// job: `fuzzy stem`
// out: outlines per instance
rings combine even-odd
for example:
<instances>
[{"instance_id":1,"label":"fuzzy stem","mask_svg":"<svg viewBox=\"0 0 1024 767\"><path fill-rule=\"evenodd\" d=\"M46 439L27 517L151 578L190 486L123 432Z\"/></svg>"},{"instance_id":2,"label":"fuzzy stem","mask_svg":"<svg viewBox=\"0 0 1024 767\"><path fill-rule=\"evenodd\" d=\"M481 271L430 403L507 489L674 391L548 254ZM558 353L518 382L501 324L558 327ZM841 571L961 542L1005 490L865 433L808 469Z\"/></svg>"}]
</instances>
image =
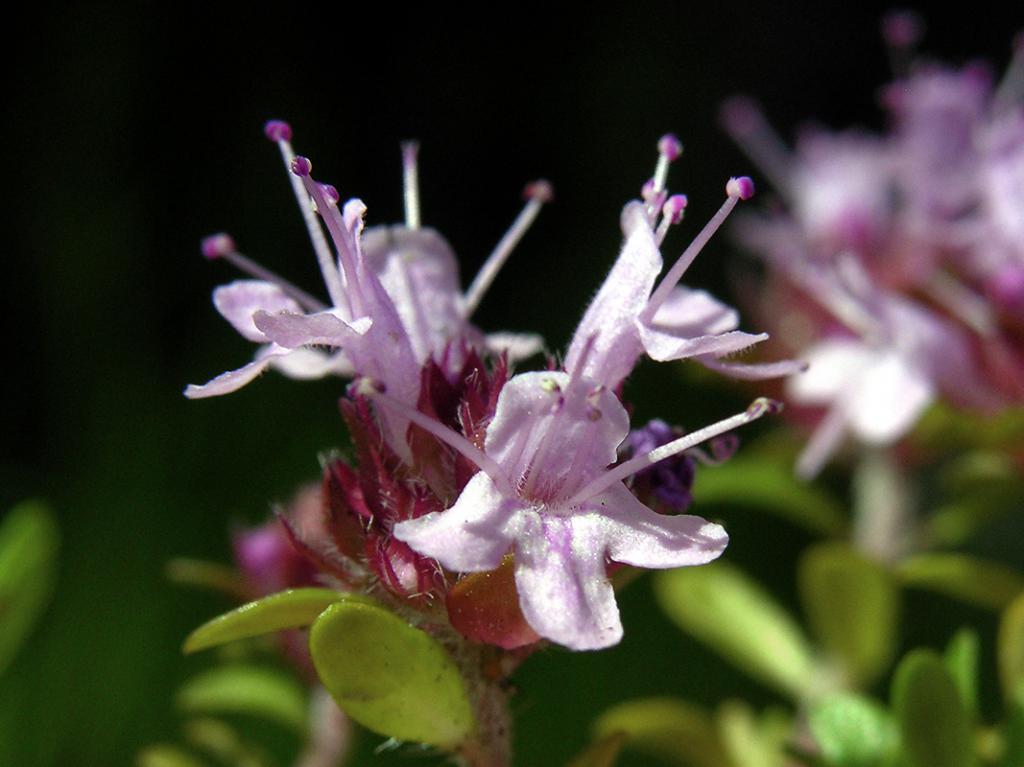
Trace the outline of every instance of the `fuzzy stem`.
<instances>
[{"instance_id":1,"label":"fuzzy stem","mask_svg":"<svg viewBox=\"0 0 1024 767\"><path fill-rule=\"evenodd\" d=\"M889 449L865 447L853 477L854 519L853 541L856 549L885 563L894 564L911 549L914 524L914 497L907 478L894 459Z\"/></svg>"}]
</instances>

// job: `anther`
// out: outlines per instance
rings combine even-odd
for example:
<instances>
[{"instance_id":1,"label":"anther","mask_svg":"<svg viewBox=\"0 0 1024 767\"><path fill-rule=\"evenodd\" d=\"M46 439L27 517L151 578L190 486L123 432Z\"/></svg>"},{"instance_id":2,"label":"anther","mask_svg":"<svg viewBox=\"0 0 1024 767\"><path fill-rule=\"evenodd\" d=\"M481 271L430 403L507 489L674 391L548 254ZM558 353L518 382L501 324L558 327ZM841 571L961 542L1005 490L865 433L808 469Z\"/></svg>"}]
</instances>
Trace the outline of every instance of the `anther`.
<instances>
[{"instance_id":1,"label":"anther","mask_svg":"<svg viewBox=\"0 0 1024 767\"><path fill-rule=\"evenodd\" d=\"M781 413L784 405L779 401L764 397L759 397L752 402L748 407L745 414L752 420L757 419L765 415Z\"/></svg>"},{"instance_id":2,"label":"anther","mask_svg":"<svg viewBox=\"0 0 1024 767\"><path fill-rule=\"evenodd\" d=\"M368 376L363 376L354 380L348 388L350 395L371 398L374 396L386 393L386 386L383 382Z\"/></svg>"},{"instance_id":3,"label":"anther","mask_svg":"<svg viewBox=\"0 0 1024 767\"><path fill-rule=\"evenodd\" d=\"M545 378L540 383L541 388L546 392L551 393L557 393L561 392L561 387L556 380L549 378Z\"/></svg>"},{"instance_id":4,"label":"anther","mask_svg":"<svg viewBox=\"0 0 1024 767\"><path fill-rule=\"evenodd\" d=\"M730 178L727 183L726 188L726 192L729 197L738 198L742 200L748 200L754 195L755 189L752 179L746 176Z\"/></svg>"},{"instance_id":5,"label":"anther","mask_svg":"<svg viewBox=\"0 0 1024 767\"><path fill-rule=\"evenodd\" d=\"M213 260L224 257L236 251L236 246L232 237L226 233L220 232L206 237L201 240L201 251L203 256L209 260Z\"/></svg>"},{"instance_id":6,"label":"anther","mask_svg":"<svg viewBox=\"0 0 1024 767\"><path fill-rule=\"evenodd\" d=\"M312 166L311 161L307 158L303 156L295 156L290 163L290 169L293 174L300 177L306 177L311 174Z\"/></svg>"},{"instance_id":7,"label":"anther","mask_svg":"<svg viewBox=\"0 0 1024 767\"><path fill-rule=\"evenodd\" d=\"M552 201L554 197L553 187L547 180L539 179L526 185L524 189L523 196L524 200L535 200L542 203L548 203Z\"/></svg>"},{"instance_id":8,"label":"anther","mask_svg":"<svg viewBox=\"0 0 1024 767\"><path fill-rule=\"evenodd\" d=\"M338 204L340 200L340 196L338 190L332 184L320 183L319 186L325 197L331 204Z\"/></svg>"},{"instance_id":9,"label":"anther","mask_svg":"<svg viewBox=\"0 0 1024 767\"><path fill-rule=\"evenodd\" d=\"M659 153L665 157L668 162L674 162L682 154L683 146L679 139L673 133L667 133L659 139L658 146Z\"/></svg>"},{"instance_id":10,"label":"anther","mask_svg":"<svg viewBox=\"0 0 1024 767\"><path fill-rule=\"evenodd\" d=\"M270 120L265 123L264 129L264 133L267 138L273 142L290 141L292 137L292 131L291 127L287 122L279 120Z\"/></svg>"},{"instance_id":11,"label":"anther","mask_svg":"<svg viewBox=\"0 0 1024 767\"><path fill-rule=\"evenodd\" d=\"M662 214L664 218L669 220L669 223L673 225L677 224L682 220L684 212L688 202L686 195L680 194L669 196L662 208Z\"/></svg>"},{"instance_id":12,"label":"anther","mask_svg":"<svg viewBox=\"0 0 1024 767\"><path fill-rule=\"evenodd\" d=\"M602 418L602 413L599 409L594 407L590 407L587 411L587 419L592 422L596 422Z\"/></svg>"}]
</instances>

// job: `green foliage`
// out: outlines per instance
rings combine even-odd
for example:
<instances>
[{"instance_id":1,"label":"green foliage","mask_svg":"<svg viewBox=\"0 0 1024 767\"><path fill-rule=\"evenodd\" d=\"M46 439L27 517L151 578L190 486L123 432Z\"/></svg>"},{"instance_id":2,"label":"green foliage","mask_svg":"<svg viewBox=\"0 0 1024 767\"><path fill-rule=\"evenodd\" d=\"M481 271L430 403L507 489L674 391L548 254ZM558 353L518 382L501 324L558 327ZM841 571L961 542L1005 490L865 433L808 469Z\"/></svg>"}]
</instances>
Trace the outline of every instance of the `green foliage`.
<instances>
[{"instance_id":1,"label":"green foliage","mask_svg":"<svg viewBox=\"0 0 1024 767\"><path fill-rule=\"evenodd\" d=\"M370 598L319 588L300 588L283 591L251 602L213 619L194 630L186 639L183 646L184 652L191 653L229 642L286 629L308 626L330 605L339 601L355 601L372 604Z\"/></svg>"},{"instance_id":2,"label":"green foliage","mask_svg":"<svg viewBox=\"0 0 1024 767\"><path fill-rule=\"evenodd\" d=\"M625 735L628 747L681 767L719 767L727 762L727 756L717 734L714 720L704 709L685 701L673 698L656 697L627 701L610 708L599 717L594 726L595 737L601 740L618 733Z\"/></svg>"},{"instance_id":3,"label":"green foliage","mask_svg":"<svg viewBox=\"0 0 1024 767\"><path fill-rule=\"evenodd\" d=\"M944 660L960 694L965 709L972 720L977 716L978 703L979 640L975 631L963 627L951 638L944 655Z\"/></svg>"},{"instance_id":4,"label":"green foliage","mask_svg":"<svg viewBox=\"0 0 1024 767\"><path fill-rule=\"evenodd\" d=\"M694 499L701 504L720 504L753 509L781 517L814 533L831 536L842 535L846 528L846 518L841 506L833 497L816 486L798 480L794 474L792 460L788 453L780 456L762 451L761 455L753 457L739 456L720 466L697 472L693 490Z\"/></svg>"},{"instance_id":5,"label":"green foliage","mask_svg":"<svg viewBox=\"0 0 1024 767\"><path fill-rule=\"evenodd\" d=\"M889 712L881 705L865 697L849 693L833 693L815 703L809 712L808 725L825 761L832 767L886 767L894 764L899 752L899 733Z\"/></svg>"},{"instance_id":6,"label":"green foliage","mask_svg":"<svg viewBox=\"0 0 1024 767\"><path fill-rule=\"evenodd\" d=\"M963 554L945 553L924 553L911 557L900 564L897 571L904 585L932 590L978 606L998 610L1003 609L1017 596L1024 592L1024 577L1011 568L995 563L983 561Z\"/></svg>"},{"instance_id":7,"label":"green foliage","mask_svg":"<svg viewBox=\"0 0 1024 767\"><path fill-rule=\"evenodd\" d=\"M899 609L899 594L892 577L885 568L841 543L824 543L809 548L800 560L798 576L801 595L810 629L827 654L839 661L848 682L860 687L870 685L889 667L896 650Z\"/></svg>"},{"instance_id":8,"label":"green foliage","mask_svg":"<svg viewBox=\"0 0 1024 767\"><path fill-rule=\"evenodd\" d=\"M596 740L569 762L566 767L613 767L627 739L627 735L622 732L612 732L612 733Z\"/></svg>"},{"instance_id":9,"label":"green foliage","mask_svg":"<svg viewBox=\"0 0 1024 767\"><path fill-rule=\"evenodd\" d=\"M0 525L0 674L9 665L49 604L56 582L59 535L56 523L47 507L38 501L27 501L18 505L7 514Z\"/></svg>"},{"instance_id":10,"label":"green foliage","mask_svg":"<svg viewBox=\"0 0 1024 767\"><path fill-rule=\"evenodd\" d=\"M144 748L136 757L136 767L208 767L207 763L194 756L180 747L164 744L157 744Z\"/></svg>"},{"instance_id":11,"label":"green foliage","mask_svg":"<svg viewBox=\"0 0 1024 767\"><path fill-rule=\"evenodd\" d=\"M702 567L685 568L659 573L654 580L656 596L666 614L683 629L756 678L789 696L800 698L809 694L815 685L815 668L812 649L794 618L754 581L728 562L719 561Z\"/></svg>"},{"instance_id":12,"label":"green foliage","mask_svg":"<svg viewBox=\"0 0 1024 767\"><path fill-rule=\"evenodd\" d=\"M306 692L292 676L266 667L250 665L228 665L213 668L188 680L179 690L176 700L178 708L186 714L245 714L277 722L300 733L307 730L308 709Z\"/></svg>"},{"instance_id":13,"label":"green foliage","mask_svg":"<svg viewBox=\"0 0 1024 767\"><path fill-rule=\"evenodd\" d=\"M999 629L997 655L1000 678L1004 695L1007 700L1011 700L1024 685L1024 594L1022 594L1005 609L1002 615Z\"/></svg>"},{"instance_id":14,"label":"green foliage","mask_svg":"<svg viewBox=\"0 0 1024 767\"><path fill-rule=\"evenodd\" d=\"M366 601L349 600L333 604L313 623L310 633L310 649L320 680L338 704L351 718L372 730L390 737L447 748L455 747L471 733L475 725L471 707L461 674L446 650L433 638L387 610Z\"/></svg>"},{"instance_id":15,"label":"green foliage","mask_svg":"<svg viewBox=\"0 0 1024 767\"><path fill-rule=\"evenodd\" d=\"M1021 510L1024 505L1024 480L1017 465L1009 455L986 450L975 450L959 458L944 468L941 478L942 502L931 514L927 523L927 538L937 545L956 546L970 539L979 528L996 518L1013 510Z\"/></svg>"},{"instance_id":16,"label":"green foliage","mask_svg":"<svg viewBox=\"0 0 1024 767\"><path fill-rule=\"evenodd\" d=\"M780 767L784 762L784 745L789 738L792 726L789 718L770 708L759 718L748 704L742 701L726 701L720 708L717 716L718 730L728 756L727 763L739 767Z\"/></svg>"},{"instance_id":17,"label":"green foliage","mask_svg":"<svg viewBox=\"0 0 1024 767\"><path fill-rule=\"evenodd\" d=\"M968 715L953 677L940 656L932 650L914 650L902 660L895 673L892 689L892 707L898 722L905 756L909 767L969 767L974 764L972 733Z\"/></svg>"}]
</instances>

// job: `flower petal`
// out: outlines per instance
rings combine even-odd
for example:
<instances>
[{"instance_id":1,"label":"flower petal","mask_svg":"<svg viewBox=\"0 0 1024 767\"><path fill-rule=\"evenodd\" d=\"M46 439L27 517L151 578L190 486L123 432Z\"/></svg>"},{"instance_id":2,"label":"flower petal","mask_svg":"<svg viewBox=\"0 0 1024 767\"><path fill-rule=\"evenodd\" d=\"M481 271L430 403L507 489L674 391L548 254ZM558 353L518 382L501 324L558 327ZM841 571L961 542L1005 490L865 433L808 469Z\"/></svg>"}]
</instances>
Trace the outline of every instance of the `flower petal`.
<instances>
[{"instance_id":1,"label":"flower petal","mask_svg":"<svg viewBox=\"0 0 1024 767\"><path fill-rule=\"evenodd\" d=\"M743 380L759 380L783 377L804 372L808 367L808 363L798 360L788 360L765 363L741 363L723 362L710 356L700 356L695 359L709 369L731 377Z\"/></svg>"},{"instance_id":2,"label":"flower petal","mask_svg":"<svg viewBox=\"0 0 1024 767\"><path fill-rule=\"evenodd\" d=\"M442 512L434 512L415 519L400 522L393 527L394 536L422 555L435 558L447 569L457 572L478 572L497 568L513 543L518 519L516 502L504 498L484 472L478 472L467 484L453 506Z\"/></svg>"},{"instance_id":3,"label":"flower petal","mask_svg":"<svg viewBox=\"0 0 1024 767\"><path fill-rule=\"evenodd\" d=\"M487 350L496 355L507 353L509 361L518 361L529 357L543 350L544 346L543 338L537 334L502 332L488 334L485 338L485 343Z\"/></svg>"},{"instance_id":4,"label":"flower petal","mask_svg":"<svg viewBox=\"0 0 1024 767\"><path fill-rule=\"evenodd\" d=\"M189 384L184 391L186 398L196 399L223 395L233 392L241 388L254 379L267 368L276 356L287 354L288 350L277 348L281 351L266 354L236 370L225 372L203 385Z\"/></svg>"},{"instance_id":5,"label":"flower petal","mask_svg":"<svg viewBox=\"0 0 1024 767\"><path fill-rule=\"evenodd\" d=\"M704 335L718 334L737 329L739 323L738 311L719 301L706 291L689 289L683 286L676 286L658 309L651 322L655 327L666 329L677 335L694 337Z\"/></svg>"},{"instance_id":6,"label":"flower petal","mask_svg":"<svg viewBox=\"0 0 1024 767\"><path fill-rule=\"evenodd\" d=\"M266 343L268 339L256 326L253 321L253 316L258 310L274 314L281 312L301 313L301 307L279 287L270 282L255 280L238 280L215 289L213 293L213 302L219 313L246 339L259 343Z\"/></svg>"},{"instance_id":7,"label":"flower petal","mask_svg":"<svg viewBox=\"0 0 1024 767\"><path fill-rule=\"evenodd\" d=\"M864 343L851 339L835 339L818 343L803 354L809 365L807 372L800 376L790 379L787 383L787 393L793 400L802 404L817 405L830 403L871 362L873 354Z\"/></svg>"},{"instance_id":8,"label":"flower petal","mask_svg":"<svg viewBox=\"0 0 1024 767\"><path fill-rule=\"evenodd\" d=\"M270 314L264 311L257 311L253 318L254 325L270 340L286 348L295 348L311 344L333 346L343 346L367 332L372 324L368 317L362 317L349 324L329 311L308 315L289 312Z\"/></svg>"},{"instance_id":9,"label":"flower petal","mask_svg":"<svg viewBox=\"0 0 1024 767\"><path fill-rule=\"evenodd\" d=\"M527 621L538 634L574 650L600 649L619 643L623 632L613 590L606 577L606 561L600 531L589 525L578 525L575 518L524 511L523 528L517 541L515 559L515 578L522 611Z\"/></svg>"},{"instance_id":10,"label":"flower petal","mask_svg":"<svg viewBox=\"0 0 1024 767\"><path fill-rule=\"evenodd\" d=\"M658 361L677 360L700 355L720 356L733 353L747 348L768 338L767 333L753 334L740 331L731 331L725 333L692 337L679 337L670 329L662 328L637 322L643 346L650 357Z\"/></svg>"},{"instance_id":11,"label":"flower petal","mask_svg":"<svg viewBox=\"0 0 1024 767\"><path fill-rule=\"evenodd\" d=\"M658 514L637 500L621 483L586 502L591 511L580 513L578 525L593 526L594 535L602 539L609 557L615 561L640 567L660 569L703 564L715 559L724 551L729 539L725 529L698 516Z\"/></svg>"},{"instance_id":12,"label":"flower petal","mask_svg":"<svg viewBox=\"0 0 1024 767\"><path fill-rule=\"evenodd\" d=\"M622 214L622 227L626 239L620 254L601 287L586 311L574 335L565 360L565 369L574 372L592 335L595 341L585 360L581 374L614 389L631 371L642 350L634 322L646 305L656 278L662 267L662 259L643 205L634 201L625 207Z\"/></svg>"},{"instance_id":13,"label":"flower petal","mask_svg":"<svg viewBox=\"0 0 1024 767\"><path fill-rule=\"evenodd\" d=\"M302 380L309 380L321 378L330 375L335 375L345 377L353 377L356 372L351 363L343 352L328 354L316 349L299 347L293 350L288 354L275 357L272 362L272 367L290 378Z\"/></svg>"},{"instance_id":14,"label":"flower petal","mask_svg":"<svg viewBox=\"0 0 1024 767\"><path fill-rule=\"evenodd\" d=\"M850 392L846 407L850 425L855 434L866 441L878 444L888 443L902 436L915 424L919 416L935 397L934 388L926 373L893 351L883 355L867 369Z\"/></svg>"}]
</instances>

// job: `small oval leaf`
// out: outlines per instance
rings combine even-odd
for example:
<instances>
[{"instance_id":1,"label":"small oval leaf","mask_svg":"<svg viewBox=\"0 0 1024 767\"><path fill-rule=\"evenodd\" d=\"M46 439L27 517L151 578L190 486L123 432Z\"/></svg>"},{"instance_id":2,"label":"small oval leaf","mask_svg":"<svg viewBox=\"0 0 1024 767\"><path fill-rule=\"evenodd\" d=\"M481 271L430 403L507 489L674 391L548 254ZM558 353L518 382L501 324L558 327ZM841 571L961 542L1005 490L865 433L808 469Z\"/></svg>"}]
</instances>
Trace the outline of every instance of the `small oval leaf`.
<instances>
[{"instance_id":1,"label":"small oval leaf","mask_svg":"<svg viewBox=\"0 0 1024 767\"><path fill-rule=\"evenodd\" d=\"M329 605L341 601L354 601L373 603L368 597L319 588L301 588L287 590L253 601L211 620L197 628L186 639L183 646L184 653L191 653L229 642L286 629L298 628L310 625Z\"/></svg>"},{"instance_id":2,"label":"small oval leaf","mask_svg":"<svg viewBox=\"0 0 1024 767\"><path fill-rule=\"evenodd\" d=\"M609 735L599 739L592 743L568 763L566 767L614 767L620 753L627 739L626 733L614 732Z\"/></svg>"},{"instance_id":3,"label":"small oval leaf","mask_svg":"<svg viewBox=\"0 0 1024 767\"><path fill-rule=\"evenodd\" d=\"M765 591L737 568L727 562L717 561L712 564L658 573L654 581L655 594L664 611L679 626L753 676L789 695L799 698L809 693L815 685L815 664L809 643L792 616Z\"/></svg>"},{"instance_id":4,"label":"small oval leaf","mask_svg":"<svg viewBox=\"0 0 1024 767\"><path fill-rule=\"evenodd\" d=\"M1024 592L1024 577L1015 570L1007 566L974 558L968 555L949 553L931 553L916 555L902 562L897 571L904 584L908 586L928 589L985 608L1000 610L1007 606L1013 599Z\"/></svg>"},{"instance_id":5,"label":"small oval leaf","mask_svg":"<svg viewBox=\"0 0 1024 767\"><path fill-rule=\"evenodd\" d=\"M320 680L341 708L353 719L374 731L393 738L451 749L464 740L474 728L474 719L463 679L448 653L434 638L385 609L372 604L350 601L333 604L314 622L310 631L310 650Z\"/></svg>"},{"instance_id":6,"label":"small oval leaf","mask_svg":"<svg viewBox=\"0 0 1024 767\"><path fill-rule=\"evenodd\" d=\"M810 628L822 647L840 662L848 681L859 687L870 685L888 668L896 652L899 609L899 593L891 575L885 568L841 543L824 543L809 548L801 558L798 576L800 592Z\"/></svg>"},{"instance_id":7,"label":"small oval leaf","mask_svg":"<svg viewBox=\"0 0 1024 767\"><path fill-rule=\"evenodd\" d=\"M56 581L59 535L56 523L49 509L39 502L28 501L20 504L10 511L0 523L0 673L4 670L33 629L50 601Z\"/></svg>"},{"instance_id":8,"label":"small oval leaf","mask_svg":"<svg viewBox=\"0 0 1024 767\"><path fill-rule=\"evenodd\" d=\"M1021 595L1012 602L1002 614L999 628L997 648L999 672L1003 691L1007 700L1012 700L1024 684L1024 595Z\"/></svg>"},{"instance_id":9,"label":"small oval leaf","mask_svg":"<svg viewBox=\"0 0 1024 767\"><path fill-rule=\"evenodd\" d=\"M939 655L931 650L914 650L905 657L895 672L892 691L892 707L898 722L905 756L910 767L970 767L973 763L973 740L968 716L955 683Z\"/></svg>"},{"instance_id":10,"label":"small oval leaf","mask_svg":"<svg viewBox=\"0 0 1024 767\"><path fill-rule=\"evenodd\" d=\"M727 762L725 753L718 739L711 716L701 708L686 701L664 697L652 697L624 702L607 710L596 720L593 729L596 738L606 738L618 733L624 735L629 748L681 767L719 767Z\"/></svg>"},{"instance_id":11,"label":"small oval leaf","mask_svg":"<svg viewBox=\"0 0 1024 767\"><path fill-rule=\"evenodd\" d=\"M972 720L976 717L978 706L978 682L980 641L976 632L968 628L962 628L953 637L947 646L944 656L945 663L958 689L965 708Z\"/></svg>"},{"instance_id":12,"label":"small oval leaf","mask_svg":"<svg viewBox=\"0 0 1024 767\"><path fill-rule=\"evenodd\" d=\"M897 728L888 711L881 705L864 697L848 693L837 693L828 696L816 703L811 709L808 719L810 729L826 762L834 767L877 767L891 763L895 759L899 749L899 737Z\"/></svg>"},{"instance_id":13,"label":"small oval leaf","mask_svg":"<svg viewBox=\"0 0 1024 767\"><path fill-rule=\"evenodd\" d=\"M184 712L190 714L218 714L231 713L255 716L276 722L304 734L308 717L308 706L306 692L293 677L274 669L247 665L232 665L213 668L188 680L179 690L176 697L176 704Z\"/></svg>"}]
</instances>

